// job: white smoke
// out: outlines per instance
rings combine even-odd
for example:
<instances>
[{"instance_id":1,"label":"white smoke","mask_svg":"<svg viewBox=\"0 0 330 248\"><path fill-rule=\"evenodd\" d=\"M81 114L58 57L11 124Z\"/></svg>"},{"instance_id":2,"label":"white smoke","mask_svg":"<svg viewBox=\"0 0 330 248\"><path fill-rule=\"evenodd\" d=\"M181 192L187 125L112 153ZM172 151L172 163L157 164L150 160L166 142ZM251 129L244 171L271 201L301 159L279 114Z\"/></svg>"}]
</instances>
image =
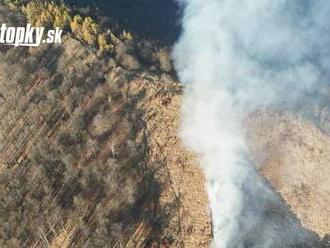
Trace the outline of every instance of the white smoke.
<instances>
[{"instance_id":1,"label":"white smoke","mask_svg":"<svg viewBox=\"0 0 330 248\"><path fill-rule=\"evenodd\" d=\"M326 0L201 0L180 0L185 10L182 22L183 32L173 52L176 68L181 81L186 84L186 90L182 120L182 133L185 143L193 150L202 156L202 165L206 175L213 223L214 246L222 248L233 247L289 247L299 244L311 245L314 236L300 227L298 221L285 210L285 205L256 172L248 159L248 151L244 139L245 135L242 126L243 117L248 113L262 107L274 105L291 106L306 94L322 90L315 85L328 84L330 66L330 2Z\"/></svg>"}]
</instances>

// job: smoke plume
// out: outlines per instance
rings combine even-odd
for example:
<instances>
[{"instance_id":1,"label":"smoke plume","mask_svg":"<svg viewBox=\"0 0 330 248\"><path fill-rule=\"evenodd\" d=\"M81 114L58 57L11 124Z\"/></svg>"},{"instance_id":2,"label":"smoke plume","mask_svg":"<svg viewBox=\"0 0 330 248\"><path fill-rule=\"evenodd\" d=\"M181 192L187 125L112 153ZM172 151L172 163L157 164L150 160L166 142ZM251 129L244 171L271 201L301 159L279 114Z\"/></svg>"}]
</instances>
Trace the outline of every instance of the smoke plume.
<instances>
[{"instance_id":1,"label":"smoke plume","mask_svg":"<svg viewBox=\"0 0 330 248\"><path fill-rule=\"evenodd\" d=\"M249 159L249 153L245 140L245 131L242 127L243 118L250 112L260 108L279 106L290 109L307 96L321 94L329 78L330 52L329 46L330 36L330 3L326 0L280 0L276 1L264 0L253 1L247 0L180 0L185 12L182 20L183 32L175 47L173 55L180 80L186 84L186 88L182 119L182 135L187 146L201 155L201 163L205 172L212 216L213 230L213 246L222 248L233 247L312 247L316 239L315 235L302 227L297 219L291 214L286 205L257 172Z\"/></svg>"}]
</instances>

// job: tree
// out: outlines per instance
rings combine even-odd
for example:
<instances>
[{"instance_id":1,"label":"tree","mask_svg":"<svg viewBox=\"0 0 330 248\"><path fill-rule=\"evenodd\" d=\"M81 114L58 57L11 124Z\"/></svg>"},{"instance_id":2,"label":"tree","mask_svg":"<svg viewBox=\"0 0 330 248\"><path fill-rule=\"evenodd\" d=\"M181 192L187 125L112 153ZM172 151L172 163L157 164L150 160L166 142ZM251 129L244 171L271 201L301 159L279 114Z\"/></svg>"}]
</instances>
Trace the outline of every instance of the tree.
<instances>
[{"instance_id":1,"label":"tree","mask_svg":"<svg viewBox=\"0 0 330 248\"><path fill-rule=\"evenodd\" d=\"M81 26L83 21L83 18L79 15L75 15L73 18L73 19L70 24L71 31L78 36L82 36L81 30Z\"/></svg>"},{"instance_id":2,"label":"tree","mask_svg":"<svg viewBox=\"0 0 330 248\"><path fill-rule=\"evenodd\" d=\"M98 37L98 45L101 52L111 52L111 54L114 50L114 46L115 45L111 44L111 35L107 33L100 33Z\"/></svg>"},{"instance_id":3,"label":"tree","mask_svg":"<svg viewBox=\"0 0 330 248\"><path fill-rule=\"evenodd\" d=\"M44 2L44 3L37 1L31 1L21 8L27 19L32 25L37 26L43 26L48 28L57 27L64 29L67 29L71 21L71 17L69 13L69 9L63 4L56 4L53 2Z\"/></svg>"},{"instance_id":4,"label":"tree","mask_svg":"<svg viewBox=\"0 0 330 248\"><path fill-rule=\"evenodd\" d=\"M81 29L82 31L82 36L85 42L86 41L88 44L93 45L97 42L96 41L97 37L100 31L99 25L95 23L93 19L89 17L86 17L83 22L82 25Z\"/></svg>"}]
</instances>

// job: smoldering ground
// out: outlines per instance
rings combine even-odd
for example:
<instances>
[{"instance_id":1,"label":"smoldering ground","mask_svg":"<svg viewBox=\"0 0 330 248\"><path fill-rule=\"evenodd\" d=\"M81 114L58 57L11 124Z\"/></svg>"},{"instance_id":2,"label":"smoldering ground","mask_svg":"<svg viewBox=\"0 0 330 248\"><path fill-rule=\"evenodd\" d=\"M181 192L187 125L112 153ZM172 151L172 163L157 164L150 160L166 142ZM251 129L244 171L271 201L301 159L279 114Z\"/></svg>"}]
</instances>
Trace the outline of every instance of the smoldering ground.
<instances>
[{"instance_id":1,"label":"smoldering ground","mask_svg":"<svg viewBox=\"0 0 330 248\"><path fill-rule=\"evenodd\" d=\"M329 30L330 3L324 0L316 1L281 0L277 1L262 0L258 1L236 0L180 0L185 12L182 21L183 32L174 50L173 54L177 71L182 82L186 83L186 92L182 118L182 135L187 146L202 155L202 165L206 175L212 215L214 239L212 244L217 247L314 247L317 237L302 227L299 222L290 212L288 208L253 168L253 164L249 160L249 152L245 140L245 131L242 126L244 116L251 112L264 107L303 112L315 103L320 104L318 96L329 93L329 74L330 51L328 47L330 39Z\"/></svg>"}]
</instances>

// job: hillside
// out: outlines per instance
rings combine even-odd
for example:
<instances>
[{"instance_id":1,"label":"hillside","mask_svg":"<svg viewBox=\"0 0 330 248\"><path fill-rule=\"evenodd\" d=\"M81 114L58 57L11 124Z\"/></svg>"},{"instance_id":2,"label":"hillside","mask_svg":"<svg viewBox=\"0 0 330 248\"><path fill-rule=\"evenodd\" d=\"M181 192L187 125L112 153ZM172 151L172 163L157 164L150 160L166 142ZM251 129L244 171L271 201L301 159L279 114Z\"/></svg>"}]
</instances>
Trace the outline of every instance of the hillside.
<instances>
[{"instance_id":1,"label":"hillside","mask_svg":"<svg viewBox=\"0 0 330 248\"><path fill-rule=\"evenodd\" d=\"M250 116L247 123L250 131L248 137L250 144L252 156L256 164L261 169L262 173L272 184L291 207L292 211L297 215L302 222L304 226L316 232L322 237L330 233L330 203L329 199L330 191L328 186L330 179L330 153L329 149L330 141L329 133L321 130L313 122L291 113L268 112L260 111Z\"/></svg>"},{"instance_id":2,"label":"hillside","mask_svg":"<svg viewBox=\"0 0 330 248\"><path fill-rule=\"evenodd\" d=\"M210 236L201 234L210 233L203 177L193 156L184 150L176 133L182 87L166 74L157 74L142 70L130 71L122 67L119 60L99 58L94 51L68 34L60 46L42 46L38 48L6 48L1 50L0 73L1 112L0 157L1 166L0 183L1 226L0 224L1 247L70 247L141 246L170 245L175 247L186 246L207 246Z\"/></svg>"},{"instance_id":3,"label":"hillside","mask_svg":"<svg viewBox=\"0 0 330 248\"><path fill-rule=\"evenodd\" d=\"M211 223L204 177L199 165L198 155L193 154L185 149L178 134L184 87L176 80L168 61L168 54L157 47L137 41L126 41L120 37L114 44L114 51L109 55L100 54L98 49L69 32L64 36L62 45L43 45L37 48L0 47L0 56L0 247L51 247L55 248L78 247L209 247L211 239ZM297 217L304 227L324 239L319 247L330 247L327 236L330 232L329 167L330 158L327 108L323 108L321 118L311 122L306 116L291 112L261 111L249 115L246 120L251 156L260 171L289 206L285 211ZM24 17L8 10L4 5L0 4L0 21L8 23L26 23Z\"/></svg>"},{"instance_id":4,"label":"hillside","mask_svg":"<svg viewBox=\"0 0 330 248\"><path fill-rule=\"evenodd\" d=\"M96 56L87 52L79 42L68 37L61 47L55 49L43 48L29 51L17 50L9 50L3 55L1 81L0 91L4 97L1 107L1 166L1 194L2 220L1 231L4 243L10 246L30 246L36 244L41 248L48 242L53 245L61 242L78 245L84 240L91 243L95 247L103 247L104 243L121 242L129 247L129 242L151 242L163 240L176 243L201 241L183 241L180 235L195 236L191 239L205 239L201 234L209 229L206 201L202 176L192 155L184 151L176 134L174 123L178 121L179 96L182 90L178 84L147 75L131 75L120 67L108 67L98 61ZM21 63L11 65L10 57L17 59L19 55ZM30 63L37 63L39 68L31 73ZM46 61L34 61L40 53ZM85 83L93 79L88 87ZM199 227L195 231L196 221ZM195 197L201 198L197 203ZM57 247L65 247L62 243Z\"/></svg>"}]
</instances>

